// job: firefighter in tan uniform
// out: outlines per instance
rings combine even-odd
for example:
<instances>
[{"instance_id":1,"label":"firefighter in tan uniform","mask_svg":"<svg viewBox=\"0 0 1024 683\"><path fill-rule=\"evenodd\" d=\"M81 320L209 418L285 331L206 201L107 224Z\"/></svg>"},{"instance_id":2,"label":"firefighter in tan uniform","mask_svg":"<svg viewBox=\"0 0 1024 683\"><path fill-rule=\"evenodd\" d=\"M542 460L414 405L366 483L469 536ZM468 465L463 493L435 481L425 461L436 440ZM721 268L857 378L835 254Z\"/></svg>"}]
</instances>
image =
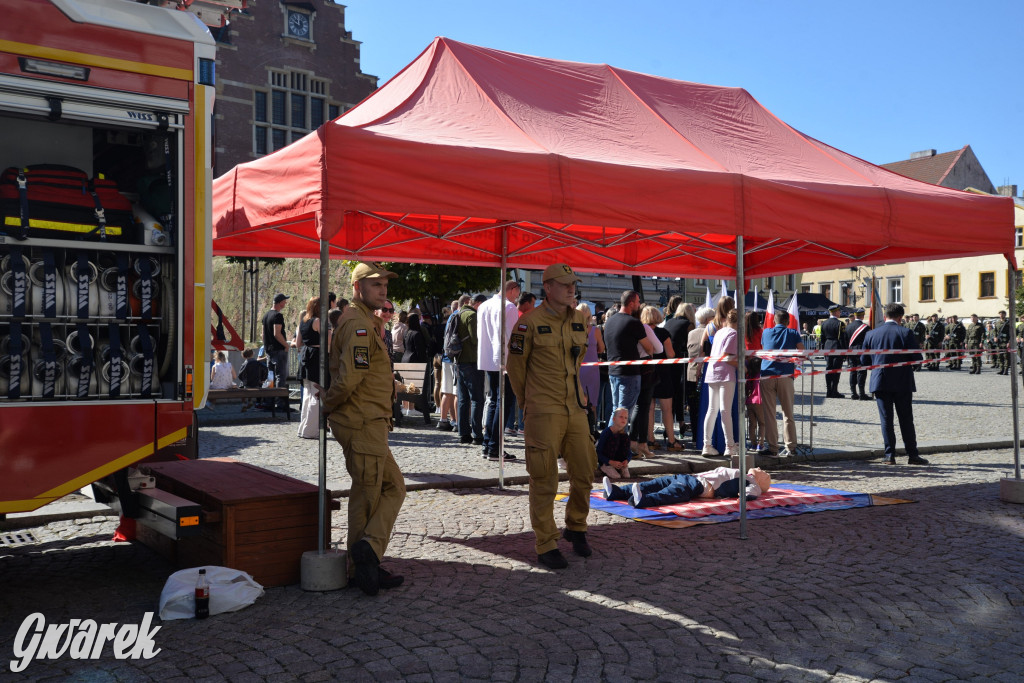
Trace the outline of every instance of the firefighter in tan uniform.
<instances>
[{"instance_id":1,"label":"firefighter in tan uniform","mask_svg":"<svg viewBox=\"0 0 1024 683\"><path fill-rule=\"evenodd\" d=\"M354 568L354 581L367 595L375 595L379 588L392 588L401 584L403 577L392 575L378 566L388 546L394 524L405 497L404 478L389 448L387 435L392 429L392 407L397 397L391 360L382 336L383 321L373 314L373 310L382 307L387 299L389 279L398 276L372 264L360 263L352 270L353 300L345 310L331 341L330 354L331 383L323 400L324 410L333 433L342 447L348 472L352 480L348 506L348 550L350 563Z\"/></svg>"},{"instance_id":2,"label":"firefighter in tan uniform","mask_svg":"<svg viewBox=\"0 0 1024 683\"><path fill-rule=\"evenodd\" d=\"M589 317L575 309L575 287L579 279L568 265L553 264L543 274L544 302L521 317L510 338L507 370L510 383L519 405L524 406L525 424L526 464L529 475L529 507L539 561L551 569L567 568L567 561L557 548L559 534L554 518L553 506L558 484L557 458L565 458L570 481L570 492L566 510L564 538L571 542L575 552L584 557L592 555L586 536L589 502L597 458L588 423L585 398L579 382L579 369L587 347Z\"/></svg>"}]
</instances>

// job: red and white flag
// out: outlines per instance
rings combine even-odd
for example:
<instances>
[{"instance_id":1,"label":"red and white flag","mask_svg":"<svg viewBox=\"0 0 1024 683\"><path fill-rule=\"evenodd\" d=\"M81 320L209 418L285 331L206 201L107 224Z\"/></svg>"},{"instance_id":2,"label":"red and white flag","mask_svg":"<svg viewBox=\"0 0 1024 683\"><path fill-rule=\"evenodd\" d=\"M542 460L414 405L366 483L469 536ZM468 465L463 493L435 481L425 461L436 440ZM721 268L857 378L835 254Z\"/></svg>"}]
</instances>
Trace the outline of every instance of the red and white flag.
<instances>
[{"instance_id":1,"label":"red and white flag","mask_svg":"<svg viewBox=\"0 0 1024 683\"><path fill-rule=\"evenodd\" d=\"M788 311L790 317L788 327L797 331L800 332L799 314L799 310L796 293L794 293L791 298L791 302Z\"/></svg>"},{"instance_id":2,"label":"red and white flag","mask_svg":"<svg viewBox=\"0 0 1024 683\"><path fill-rule=\"evenodd\" d=\"M773 295L773 290L769 290L768 301L767 300L765 319L764 318L763 328L768 329L775 326L775 311Z\"/></svg>"}]
</instances>

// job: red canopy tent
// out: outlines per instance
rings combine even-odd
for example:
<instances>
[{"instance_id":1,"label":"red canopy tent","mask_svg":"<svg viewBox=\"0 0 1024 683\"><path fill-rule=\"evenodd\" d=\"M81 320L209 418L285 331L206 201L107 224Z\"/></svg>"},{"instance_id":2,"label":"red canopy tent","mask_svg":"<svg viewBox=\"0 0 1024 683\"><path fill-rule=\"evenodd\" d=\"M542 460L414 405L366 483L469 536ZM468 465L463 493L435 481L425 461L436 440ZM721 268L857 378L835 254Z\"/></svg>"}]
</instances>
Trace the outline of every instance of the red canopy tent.
<instances>
[{"instance_id":1,"label":"red canopy tent","mask_svg":"<svg viewBox=\"0 0 1024 683\"><path fill-rule=\"evenodd\" d=\"M554 261L567 262L580 271L737 279L843 266L1001 253L1013 263L1013 199L969 194L911 180L851 156L788 127L743 90L677 81L599 65L573 63L503 52L438 38L412 63L354 109L274 154L237 167L213 183L213 243L215 254L321 258L321 298L326 298L326 258L542 269ZM320 426L320 490L325 496L326 435ZM741 492L741 537L745 534L745 499Z\"/></svg>"},{"instance_id":2,"label":"red canopy tent","mask_svg":"<svg viewBox=\"0 0 1024 683\"><path fill-rule=\"evenodd\" d=\"M490 265L540 269L556 259L583 271L732 278L737 272L737 237L743 237L744 275L750 277L840 266L998 253L1013 257L1013 200L955 191L908 179L841 152L785 125L742 89L688 83L597 65L564 62L493 50L438 38L411 64L353 110L276 153L237 167L214 182L214 252L233 255L318 256L320 237L328 238L330 258Z\"/></svg>"}]
</instances>

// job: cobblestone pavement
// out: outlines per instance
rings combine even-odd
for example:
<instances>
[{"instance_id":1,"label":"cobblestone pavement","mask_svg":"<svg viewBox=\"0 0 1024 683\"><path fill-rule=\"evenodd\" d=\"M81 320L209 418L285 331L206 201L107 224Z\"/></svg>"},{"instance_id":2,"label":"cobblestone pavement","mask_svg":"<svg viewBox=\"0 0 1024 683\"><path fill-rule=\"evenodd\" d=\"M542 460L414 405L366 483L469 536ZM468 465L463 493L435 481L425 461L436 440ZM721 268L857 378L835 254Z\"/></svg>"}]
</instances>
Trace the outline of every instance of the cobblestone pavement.
<instances>
[{"instance_id":1,"label":"cobblestone pavement","mask_svg":"<svg viewBox=\"0 0 1024 683\"><path fill-rule=\"evenodd\" d=\"M105 517L37 525L24 545L0 545L0 615L0 668L8 679L113 681L518 680L1019 681L1024 670L1024 593L1020 579L1024 507L999 500L998 480L1012 471L1011 449L970 450L964 443L1012 439L1006 377L921 373L916 414L922 440L953 444L960 451L931 454L925 468L855 459L794 462L775 472L776 479L910 499L910 504L749 521L745 540L735 522L673 531L591 511L589 535L596 552L588 559L577 558L563 542L570 569L553 573L536 564L524 487L447 486L408 493L384 566L407 577L405 585L370 599L354 589L308 594L296 586L270 589L253 607L205 620L167 621L154 638L161 651L153 660L115 661L108 646L101 662L59 659L33 662L22 675L7 672L19 624L34 611L57 625L77 618L138 625L147 611L155 611L160 589L173 568L143 546L110 541L115 522ZM203 428L202 455L233 457L315 481L315 443L294 438L295 424L261 422ZM469 479L496 466L481 459L475 447L452 445L452 435L421 428L396 431L392 446L407 475ZM837 448L849 439L878 449L877 416L871 403L846 400L815 405L815 413ZM339 449L332 443L331 479L344 486ZM342 542L346 532L344 511L332 517L332 537Z\"/></svg>"},{"instance_id":2,"label":"cobblestone pavement","mask_svg":"<svg viewBox=\"0 0 1024 683\"><path fill-rule=\"evenodd\" d=\"M999 501L997 480L1011 458L1006 450L937 455L928 467L889 466L863 461L799 464L786 471L785 479L911 499L915 503L749 522L746 541L735 523L670 531L592 511L590 518L594 556L585 560L568 553L570 569L552 573L536 565L523 487L434 489L409 493L384 566L406 576L406 585L369 599L354 588L319 595L291 587L271 589L251 608L205 620L165 622L154 638L161 651L152 661L114 661L109 651L100 662L61 659L31 663L23 679L204 681L376 680L651 680L888 681L1019 680L1024 666L1024 599L1020 579L1024 508ZM12 654L14 633L25 616L39 610L52 624L88 618L103 622L137 623L153 609L170 567L144 547L109 542L114 522L82 520L35 527L33 544L0 550L0 571L6 588L0 596L0 653ZM334 514L335 537L344 536L344 515Z\"/></svg>"}]
</instances>

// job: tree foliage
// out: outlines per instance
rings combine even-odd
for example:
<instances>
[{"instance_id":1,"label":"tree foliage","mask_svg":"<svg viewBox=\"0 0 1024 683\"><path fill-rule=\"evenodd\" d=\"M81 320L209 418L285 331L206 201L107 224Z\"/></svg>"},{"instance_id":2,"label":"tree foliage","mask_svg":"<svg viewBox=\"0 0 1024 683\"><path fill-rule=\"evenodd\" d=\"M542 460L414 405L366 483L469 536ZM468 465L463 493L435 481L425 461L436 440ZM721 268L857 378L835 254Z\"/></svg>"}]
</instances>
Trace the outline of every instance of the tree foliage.
<instances>
[{"instance_id":1,"label":"tree foliage","mask_svg":"<svg viewBox=\"0 0 1024 683\"><path fill-rule=\"evenodd\" d=\"M1024 285L1023 285L1016 288L1014 301L1015 307L1015 311L1014 318L1019 318L1020 315L1024 314Z\"/></svg>"},{"instance_id":2,"label":"tree foliage","mask_svg":"<svg viewBox=\"0 0 1024 683\"><path fill-rule=\"evenodd\" d=\"M497 292L500 288L500 269L489 267L468 267L432 264L402 263L380 263L382 267L397 273L399 277L389 282L389 297L393 300L418 302L425 299L436 297L445 305L460 294L487 293Z\"/></svg>"},{"instance_id":3,"label":"tree foliage","mask_svg":"<svg viewBox=\"0 0 1024 683\"><path fill-rule=\"evenodd\" d=\"M226 258L227 263L247 265L252 259L252 257L228 256ZM261 264L270 265L280 265L285 262L285 258L265 258L261 257L257 259Z\"/></svg>"}]
</instances>

